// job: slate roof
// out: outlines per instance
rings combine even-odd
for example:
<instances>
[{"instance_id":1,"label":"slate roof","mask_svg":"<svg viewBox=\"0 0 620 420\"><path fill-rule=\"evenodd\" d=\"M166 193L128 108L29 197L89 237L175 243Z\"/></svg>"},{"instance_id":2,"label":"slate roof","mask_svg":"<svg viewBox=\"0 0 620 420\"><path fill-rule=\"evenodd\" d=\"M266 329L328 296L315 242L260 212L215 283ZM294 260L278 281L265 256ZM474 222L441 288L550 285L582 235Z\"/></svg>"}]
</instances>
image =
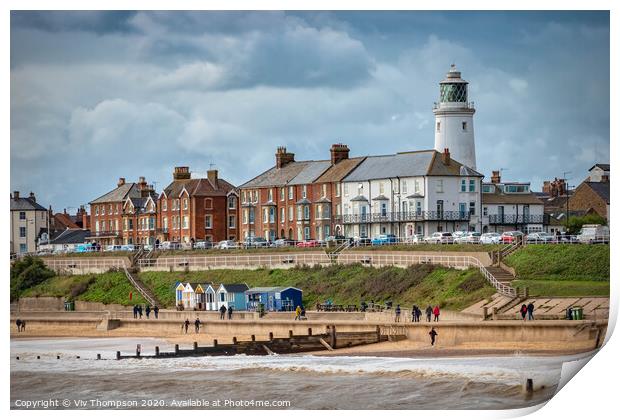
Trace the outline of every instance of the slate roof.
<instances>
[{"instance_id":1,"label":"slate roof","mask_svg":"<svg viewBox=\"0 0 620 420\"><path fill-rule=\"evenodd\" d=\"M223 286L226 290L227 292L232 293L240 293L244 292L249 289L247 285L248 284L222 284L219 286Z\"/></svg>"},{"instance_id":2,"label":"slate roof","mask_svg":"<svg viewBox=\"0 0 620 420\"><path fill-rule=\"evenodd\" d=\"M608 204L610 203L610 182L583 182L588 186Z\"/></svg>"},{"instance_id":3,"label":"slate roof","mask_svg":"<svg viewBox=\"0 0 620 420\"><path fill-rule=\"evenodd\" d=\"M12 198L10 200L10 211L24 211L31 210L44 211L48 211L46 209L35 201L30 198L20 198L16 199Z\"/></svg>"},{"instance_id":4,"label":"slate roof","mask_svg":"<svg viewBox=\"0 0 620 420\"><path fill-rule=\"evenodd\" d=\"M327 160L321 161L307 161L305 166L287 185L299 185L308 184L312 183L326 171L331 165L331 161Z\"/></svg>"},{"instance_id":5,"label":"slate roof","mask_svg":"<svg viewBox=\"0 0 620 420\"><path fill-rule=\"evenodd\" d=\"M544 203L533 193L508 193L508 194L501 192L499 188L495 188L495 193L482 193L482 204L520 204L543 205Z\"/></svg>"},{"instance_id":6,"label":"slate roof","mask_svg":"<svg viewBox=\"0 0 620 420\"><path fill-rule=\"evenodd\" d=\"M141 195L136 183L126 183L118 187L103 195L90 202L89 204L93 204L124 201L126 198L133 197L140 197Z\"/></svg>"},{"instance_id":7,"label":"slate roof","mask_svg":"<svg viewBox=\"0 0 620 420\"><path fill-rule=\"evenodd\" d=\"M468 176L483 177L483 175L471 169L452 159L449 165L443 164L441 153L434 150L422 150L424 151L404 152L391 155L373 156L366 157L343 181L348 182L364 181L376 179L381 179L401 177L424 176ZM464 168L463 173L460 168Z\"/></svg>"},{"instance_id":8,"label":"slate roof","mask_svg":"<svg viewBox=\"0 0 620 420\"><path fill-rule=\"evenodd\" d=\"M90 236L90 230L79 229L67 229L62 232L56 237L50 241L50 244L82 244L88 242L86 238Z\"/></svg>"},{"instance_id":9,"label":"slate roof","mask_svg":"<svg viewBox=\"0 0 620 420\"><path fill-rule=\"evenodd\" d=\"M598 163L594 165L587 171L591 171L593 168L598 167L604 171L610 171L610 164L604 164Z\"/></svg>"},{"instance_id":10,"label":"slate roof","mask_svg":"<svg viewBox=\"0 0 620 420\"><path fill-rule=\"evenodd\" d=\"M343 160L339 162L335 165L330 166L319 178L315 180L316 183L320 183L339 182L343 179L365 159L365 157L357 157Z\"/></svg>"},{"instance_id":11,"label":"slate roof","mask_svg":"<svg viewBox=\"0 0 620 420\"><path fill-rule=\"evenodd\" d=\"M179 197L184 188L186 189L190 196L226 196L230 191L235 189L234 186L224 179L218 178L216 186L207 178L197 178L195 179L181 179L172 181L164 190L167 197Z\"/></svg>"},{"instance_id":12,"label":"slate roof","mask_svg":"<svg viewBox=\"0 0 620 420\"><path fill-rule=\"evenodd\" d=\"M304 161L300 162L290 162L281 168L273 167L240 186L239 188L257 188L261 187L284 186L299 174L306 166L311 161Z\"/></svg>"}]
</instances>

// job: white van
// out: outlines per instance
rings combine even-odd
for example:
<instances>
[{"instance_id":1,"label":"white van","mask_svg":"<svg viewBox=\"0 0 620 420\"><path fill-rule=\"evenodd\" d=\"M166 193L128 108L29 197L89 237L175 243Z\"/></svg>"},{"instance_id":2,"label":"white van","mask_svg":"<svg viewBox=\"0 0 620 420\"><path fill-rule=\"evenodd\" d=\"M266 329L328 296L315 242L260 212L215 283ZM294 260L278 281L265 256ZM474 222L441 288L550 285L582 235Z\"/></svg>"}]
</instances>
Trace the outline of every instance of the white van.
<instances>
[{"instance_id":1,"label":"white van","mask_svg":"<svg viewBox=\"0 0 620 420\"><path fill-rule=\"evenodd\" d=\"M599 224L584 224L577 238L580 243L609 243L609 229L607 226L603 226Z\"/></svg>"}]
</instances>

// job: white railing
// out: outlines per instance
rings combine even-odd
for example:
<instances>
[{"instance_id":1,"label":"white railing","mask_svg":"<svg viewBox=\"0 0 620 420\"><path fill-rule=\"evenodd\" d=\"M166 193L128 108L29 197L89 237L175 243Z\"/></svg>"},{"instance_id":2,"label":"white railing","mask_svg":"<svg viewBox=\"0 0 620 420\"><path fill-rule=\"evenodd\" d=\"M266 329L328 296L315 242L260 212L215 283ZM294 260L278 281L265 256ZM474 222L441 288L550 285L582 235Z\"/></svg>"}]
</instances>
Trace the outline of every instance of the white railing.
<instances>
[{"instance_id":1,"label":"white railing","mask_svg":"<svg viewBox=\"0 0 620 420\"><path fill-rule=\"evenodd\" d=\"M330 264L331 260L326 253L314 253L306 252L308 253L260 254L244 254L189 256L162 256L156 259L139 259L137 262L139 267L145 268L148 267L167 268L172 267L214 267L221 266L228 267L267 266L265 267L288 265L292 266L301 265Z\"/></svg>"},{"instance_id":2,"label":"white railing","mask_svg":"<svg viewBox=\"0 0 620 420\"><path fill-rule=\"evenodd\" d=\"M91 258L81 257L79 258L56 258L44 259L44 262L47 267L55 271L79 269L99 269L104 270L112 268L125 268L126 264L126 260L123 258Z\"/></svg>"}]
</instances>

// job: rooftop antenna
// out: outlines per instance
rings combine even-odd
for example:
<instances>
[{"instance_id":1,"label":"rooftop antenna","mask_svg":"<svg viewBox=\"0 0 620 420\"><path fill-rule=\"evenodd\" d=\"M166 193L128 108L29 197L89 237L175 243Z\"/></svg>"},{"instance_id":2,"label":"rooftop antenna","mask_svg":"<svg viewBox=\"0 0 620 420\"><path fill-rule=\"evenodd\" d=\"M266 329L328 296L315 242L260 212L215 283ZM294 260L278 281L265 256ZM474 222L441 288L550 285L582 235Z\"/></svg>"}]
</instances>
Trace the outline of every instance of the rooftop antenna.
<instances>
[{"instance_id":1,"label":"rooftop antenna","mask_svg":"<svg viewBox=\"0 0 620 420\"><path fill-rule=\"evenodd\" d=\"M209 162L209 169L213 169L216 165L215 164L211 162L210 164Z\"/></svg>"}]
</instances>

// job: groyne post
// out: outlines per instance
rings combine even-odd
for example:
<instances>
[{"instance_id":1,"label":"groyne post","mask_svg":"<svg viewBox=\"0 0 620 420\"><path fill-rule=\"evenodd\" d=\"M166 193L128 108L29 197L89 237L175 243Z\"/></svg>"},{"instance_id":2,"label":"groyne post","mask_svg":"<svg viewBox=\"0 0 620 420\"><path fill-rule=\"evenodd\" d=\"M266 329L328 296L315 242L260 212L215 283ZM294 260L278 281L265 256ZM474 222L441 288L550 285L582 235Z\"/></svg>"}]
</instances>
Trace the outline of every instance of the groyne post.
<instances>
[{"instance_id":1,"label":"groyne post","mask_svg":"<svg viewBox=\"0 0 620 420\"><path fill-rule=\"evenodd\" d=\"M155 346L155 356L159 356L160 351L159 346Z\"/></svg>"},{"instance_id":2,"label":"groyne post","mask_svg":"<svg viewBox=\"0 0 620 420\"><path fill-rule=\"evenodd\" d=\"M197 351L198 347L198 343L197 342L193 342L193 347L194 351Z\"/></svg>"},{"instance_id":3,"label":"groyne post","mask_svg":"<svg viewBox=\"0 0 620 420\"><path fill-rule=\"evenodd\" d=\"M332 348L336 348L336 329L335 325L331 325L330 332L330 345Z\"/></svg>"},{"instance_id":4,"label":"groyne post","mask_svg":"<svg viewBox=\"0 0 620 420\"><path fill-rule=\"evenodd\" d=\"M529 395L533 393L534 389L533 384L533 379L529 378L527 378L525 384L525 393Z\"/></svg>"},{"instance_id":5,"label":"groyne post","mask_svg":"<svg viewBox=\"0 0 620 420\"><path fill-rule=\"evenodd\" d=\"M251 337L251 341L254 342L256 341L256 338L254 334L252 334Z\"/></svg>"},{"instance_id":6,"label":"groyne post","mask_svg":"<svg viewBox=\"0 0 620 420\"><path fill-rule=\"evenodd\" d=\"M101 354L97 354L97 360L101 360Z\"/></svg>"},{"instance_id":7,"label":"groyne post","mask_svg":"<svg viewBox=\"0 0 620 420\"><path fill-rule=\"evenodd\" d=\"M121 353L122 352L118 351L116 353L116 360L120 360L121 358Z\"/></svg>"},{"instance_id":8,"label":"groyne post","mask_svg":"<svg viewBox=\"0 0 620 420\"><path fill-rule=\"evenodd\" d=\"M238 344L237 343L237 338L235 335L232 340L234 345Z\"/></svg>"},{"instance_id":9,"label":"groyne post","mask_svg":"<svg viewBox=\"0 0 620 420\"><path fill-rule=\"evenodd\" d=\"M269 341L273 341L274 336L273 332L269 332Z\"/></svg>"},{"instance_id":10,"label":"groyne post","mask_svg":"<svg viewBox=\"0 0 620 420\"><path fill-rule=\"evenodd\" d=\"M175 344L174 354L177 355L179 354L179 345L177 344Z\"/></svg>"},{"instance_id":11,"label":"groyne post","mask_svg":"<svg viewBox=\"0 0 620 420\"><path fill-rule=\"evenodd\" d=\"M293 338L293 330L289 330L289 338Z\"/></svg>"},{"instance_id":12,"label":"groyne post","mask_svg":"<svg viewBox=\"0 0 620 420\"><path fill-rule=\"evenodd\" d=\"M308 336L312 336L312 328L308 328Z\"/></svg>"},{"instance_id":13,"label":"groyne post","mask_svg":"<svg viewBox=\"0 0 620 420\"><path fill-rule=\"evenodd\" d=\"M219 340L215 339L213 341L213 347L217 347L218 345L218 341Z\"/></svg>"}]
</instances>

